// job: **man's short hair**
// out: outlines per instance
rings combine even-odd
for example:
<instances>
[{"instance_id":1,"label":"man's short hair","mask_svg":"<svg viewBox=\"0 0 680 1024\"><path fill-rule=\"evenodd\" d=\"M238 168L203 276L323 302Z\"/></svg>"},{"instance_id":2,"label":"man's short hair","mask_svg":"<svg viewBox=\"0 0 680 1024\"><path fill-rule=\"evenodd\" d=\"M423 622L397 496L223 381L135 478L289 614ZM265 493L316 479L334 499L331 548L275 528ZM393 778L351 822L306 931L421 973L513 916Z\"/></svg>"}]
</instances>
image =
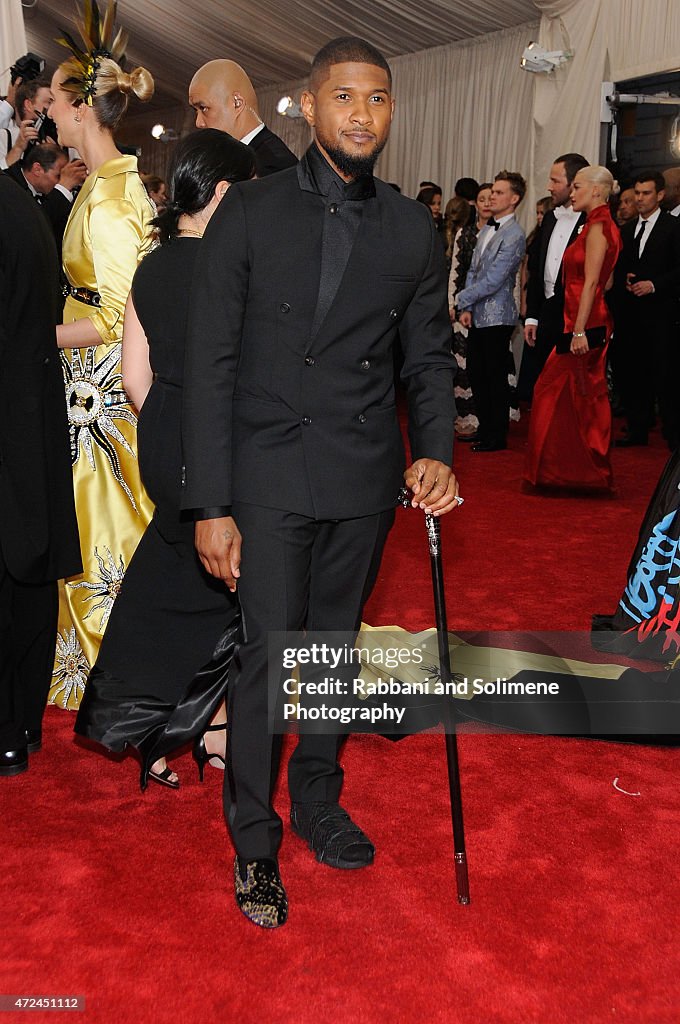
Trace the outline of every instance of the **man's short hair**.
<instances>
[{"instance_id":1,"label":"man's short hair","mask_svg":"<svg viewBox=\"0 0 680 1024\"><path fill-rule=\"evenodd\" d=\"M46 143L44 144L36 144L29 147L22 157L22 167L29 170L36 162L40 165L43 171L49 171L60 158L69 159L62 148L56 145Z\"/></svg>"},{"instance_id":2,"label":"man's short hair","mask_svg":"<svg viewBox=\"0 0 680 1024\"><path fill-rule=\"evenodd\" d=\"M478 183L474 178L468 177L462 177L455 183L454 190L455 195L464 198L470 202L476 200L480 187Z\"/></svg>"},{"instance_id":3,"label":"man's short hair","mask_svg":"<svg viewBox=\"0 0 680 1024\"><path fill-rule=\"evenodd\" d=\"M526 194L526 182L523 176L518 172L503 170L494 177L494 182L501 181L507 181L510 185L511 189L519 198L520 203Z\"/></svg>"},{"instance_id":4,"label":"man's short hair","mask_svg":"<svg viewBox=\"0 0 680 1024\"><path fill-rule=\"evenodd\" d=\"M356 63L373 65L381 68L386 72L390 88L392 84L392 78L390 66L385 58L376 47L360 37L348 36L343 36L331 40L322 47L315 56L312 63L309 82L311 91L315 91L329 75L332 66L342 63Z\"/></svg>"},{"instance_id":5,"label":"man's short hair","mask_svg":"<svg viewBox=\"0 0 680 1024\"><path fill-rule=\"evenodd\" d=\"M16 90L15 101L15 119L18 124L23 118L23 107L26 102L32 102L35 98L39 90L45 88L50 89L50 83L43 79L35 79L30 81L22 82Z\"/></svg>"},{"instance_id":6,"label":"man's short hair","mask_svg":"<svg viewBox=\"0 0 680 1024\"><path fill-rule=\"evenodd\" d=\"M666 189L665 180L661 172L649 170L643 170L636 175L635 180L635 184L642 183L650 181L654 183L656 191L659 192Z\"/></svg>"},{"instance_id":7,"label":"man's short hair","mask_svg":"<svg viewBox=\"0 0 680 1024\"><path fill-rule=\"evenodd\" d=\"M567 179L567 183L571 185L577 173L581 170L589 165L589 161L581 154L572 152L556 157L553 163L555 164L562 163L565 168L565 174Z\"/></svg>"}]
</instances>

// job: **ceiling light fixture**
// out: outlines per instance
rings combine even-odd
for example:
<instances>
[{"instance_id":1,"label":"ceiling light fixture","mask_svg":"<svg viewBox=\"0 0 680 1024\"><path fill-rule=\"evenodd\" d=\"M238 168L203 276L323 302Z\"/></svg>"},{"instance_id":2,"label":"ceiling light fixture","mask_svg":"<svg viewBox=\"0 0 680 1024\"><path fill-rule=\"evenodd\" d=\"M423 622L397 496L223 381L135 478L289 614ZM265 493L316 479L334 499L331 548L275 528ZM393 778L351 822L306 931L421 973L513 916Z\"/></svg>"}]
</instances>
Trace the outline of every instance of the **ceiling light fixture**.
<instances>
[{"instance_id":1,"label":"ceiling light fixture","mask_svg":"<svg viewBox=\"0 0 680 1024\"><path fill-rule=\"evenodd\" d=\"M283 116L295 119L298 119L303 117L300 104L294 101L291 96L282 96L278 102L276 108L278 113Z\"/></svg>"}]
</instances>

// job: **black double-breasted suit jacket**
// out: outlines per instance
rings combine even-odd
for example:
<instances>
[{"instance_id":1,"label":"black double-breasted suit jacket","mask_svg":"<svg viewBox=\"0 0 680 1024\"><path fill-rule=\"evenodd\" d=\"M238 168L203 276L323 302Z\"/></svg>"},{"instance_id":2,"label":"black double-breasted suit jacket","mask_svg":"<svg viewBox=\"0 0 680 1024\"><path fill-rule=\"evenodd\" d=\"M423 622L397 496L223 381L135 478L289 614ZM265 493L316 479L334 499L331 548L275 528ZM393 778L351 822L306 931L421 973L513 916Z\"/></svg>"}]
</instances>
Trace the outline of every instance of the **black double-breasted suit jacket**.
<instances>
[{"instance_id":1,"label":"black double-breasted suit jacket","mask_svg":"<svg viewBox=\"0 0 680 1024\"><path fill-rule=\"evenodd\" d=\"M315 332L312 327L319 294L324 218L333 215L326 198L314 190L305 156L299 166L261 180L233 185L208 225L195 270L187 351L183 420L184 468L183 506L188 509L228 506L235 500L320 519L356 518L392 508L401 485L405 460L395 400L392 351L398 331L404 356L403 377L408 391L411 456L452 461L454 407L444 255L429 211L376 179L374 196L364 200L362 215L345 270L329 310Z\"/></svg>"}]
</instances>

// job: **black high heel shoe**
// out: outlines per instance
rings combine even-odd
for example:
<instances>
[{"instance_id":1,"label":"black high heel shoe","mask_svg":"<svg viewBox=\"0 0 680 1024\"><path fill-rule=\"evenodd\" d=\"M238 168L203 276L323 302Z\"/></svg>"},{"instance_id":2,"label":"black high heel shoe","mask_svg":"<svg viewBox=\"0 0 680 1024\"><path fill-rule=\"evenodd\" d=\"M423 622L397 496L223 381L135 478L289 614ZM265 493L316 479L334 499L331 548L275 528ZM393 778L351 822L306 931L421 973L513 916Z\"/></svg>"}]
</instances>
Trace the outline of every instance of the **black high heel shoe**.
<instances>
[{"instance_id":1,"label":"black high heel shoe","mask_svg":"<svg viewBox=\"0 0 680 1024\"><path fill-rule=\"evenodd\" d=\"M221 754L209 752L206 747L204 736L205 732L213 732L226 730L226 723L207 726L203 733L195 739L192 751L192 755L197 764L200 782L203 782L205 764L210 762L213 767L218 768L226 769L226 760Z\"/></svg>"}]
</instances>

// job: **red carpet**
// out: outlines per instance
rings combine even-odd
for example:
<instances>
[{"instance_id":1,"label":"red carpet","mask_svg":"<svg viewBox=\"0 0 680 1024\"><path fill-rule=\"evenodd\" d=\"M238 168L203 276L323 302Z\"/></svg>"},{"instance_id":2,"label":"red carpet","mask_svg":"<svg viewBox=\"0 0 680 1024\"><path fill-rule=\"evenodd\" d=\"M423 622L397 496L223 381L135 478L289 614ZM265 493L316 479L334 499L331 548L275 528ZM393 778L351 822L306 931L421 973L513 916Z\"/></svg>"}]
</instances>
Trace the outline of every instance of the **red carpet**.
<instances>
[{"instance_id":1,"label":"red carpet","mask_svg":"<svg viewBox=\"0 0 680 1024\"><path fill-rule=\"evenodd\" d=\"M201 787L187 754L174 760L183 782L178 794L155 786L140 796L135 761L111 762L72 743L72 715L49 708L43 749L24 776L2 781L3 946L1 994L85 996L85 1020L102 1024L242 1022L246 1024L373 1024L430 1021L470 1024L598 1024L605 1021L677 1024L680 998L676 921L677 753L672 750L560 739L468 734L459 741L473 904L460 908L455 900L442 737L416 736L395 744L373 737L354 738L346 747L344 801L377 844L376 864L363 872L337 872L316 864L302 843L287 832L280 860L292 907L288 926L274 933L261 932L240 916L232 899L231 851L220 816L221 773L209 769ZM466 505L445 524L450 628L523 628L586 629L591 612L613 609L642 513L665 458L662 448L615 452L618 500L545 498L520 493L522 431L517 429L510 452L476 456L459 445L459 472ZM432 623L429 571L420 516L405 510L399 517L366 618L374 624L398 622L415 631ZM285 817L286 797L281 789L276 806ZM29 1019L53 1021L56 1015L37 1012Z\"/></svg>"}]
</instances>

